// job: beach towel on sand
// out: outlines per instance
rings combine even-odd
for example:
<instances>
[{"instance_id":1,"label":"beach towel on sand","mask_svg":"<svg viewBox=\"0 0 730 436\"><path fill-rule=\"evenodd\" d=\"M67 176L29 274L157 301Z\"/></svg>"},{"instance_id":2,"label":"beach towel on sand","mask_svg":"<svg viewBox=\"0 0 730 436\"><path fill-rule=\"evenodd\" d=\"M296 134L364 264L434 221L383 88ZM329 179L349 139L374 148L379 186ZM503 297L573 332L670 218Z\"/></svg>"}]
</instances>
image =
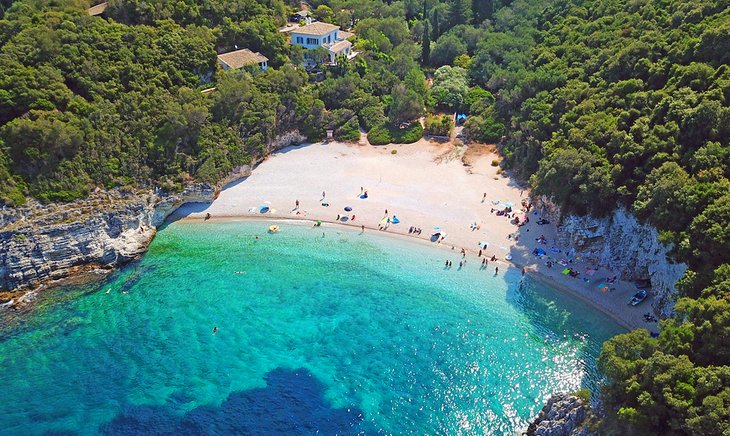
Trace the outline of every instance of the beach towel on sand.
<instances>
[{"instance_id":1,"label":"beach towel on sand","mask_svg":"<svg viewBox=\"0 0 730 436\"><path fill-rule=\"evenodd\" d=\"M570 269L569 268L565 268L562 272L563 275L568 275L570 273Z\"/></svg>"}]
</instances>

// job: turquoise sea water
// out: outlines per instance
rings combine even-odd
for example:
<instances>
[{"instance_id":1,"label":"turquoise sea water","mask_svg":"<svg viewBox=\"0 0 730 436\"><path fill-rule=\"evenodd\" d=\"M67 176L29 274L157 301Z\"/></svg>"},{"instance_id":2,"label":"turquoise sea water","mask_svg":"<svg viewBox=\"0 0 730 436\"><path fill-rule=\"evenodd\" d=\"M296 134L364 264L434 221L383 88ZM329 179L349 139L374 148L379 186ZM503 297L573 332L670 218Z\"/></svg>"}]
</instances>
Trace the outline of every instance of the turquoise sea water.
<instances>
[{"instance_id":1,"label":"turquoise sea water","mask_svg":"<svg viewBox=\"0 0 730 436\"><path fill-rule=\"evenodd\" d=\"M55 290L44 297L54 304L44 304L23 322L4 329L0 338L0 424L3 434L81 433L134 434L255 434L452 433L509 434L524 428L550 393L597 387L595 360L603 341L623 330L602 314L530 279L520 288L520 271L482 271L473 256L463 270L443 270L445 258L458 264L459 254L375 233L283 223L279 234L266 234L267 222L176 222L159 232L145 257L98 285Z\"/></svg>"}]
</instances>

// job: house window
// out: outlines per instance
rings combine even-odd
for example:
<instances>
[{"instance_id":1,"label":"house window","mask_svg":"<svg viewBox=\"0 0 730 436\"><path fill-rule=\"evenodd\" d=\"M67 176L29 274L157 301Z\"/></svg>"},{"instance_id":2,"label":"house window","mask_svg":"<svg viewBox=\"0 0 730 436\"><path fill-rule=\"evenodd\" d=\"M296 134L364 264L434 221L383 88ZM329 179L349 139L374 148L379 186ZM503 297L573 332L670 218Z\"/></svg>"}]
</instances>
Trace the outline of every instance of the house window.
<instances>
[{"instance_id":1,"label":"house window","mask_svg":"<svg viewBox=\"0 0 730 436\"><path fill-rule=\"evenodd\" d=\"M296 42L299 44L303 44L303 42L304 38L302 37L296 37Z\"/></svg>"},{"instance_id":2,"label":"house window","mask_svg":"<svg viewBox=\"0 0 730 436\"><path fill-rule=\"evenodd\" d=\"M328 43L331 42L331 36L329 36L328 35L327 40Z\"/></svg>"},{"instance_id":3,"label":"house window","mask_svg":"<svg viewBox=\"0 0 730 436\"><path fill-rule=\"evenodd\" d=\"M316 38L307 38L306 42L308 46L309 45L319 45L319 40Z\"/></svg>"}]
</instances>

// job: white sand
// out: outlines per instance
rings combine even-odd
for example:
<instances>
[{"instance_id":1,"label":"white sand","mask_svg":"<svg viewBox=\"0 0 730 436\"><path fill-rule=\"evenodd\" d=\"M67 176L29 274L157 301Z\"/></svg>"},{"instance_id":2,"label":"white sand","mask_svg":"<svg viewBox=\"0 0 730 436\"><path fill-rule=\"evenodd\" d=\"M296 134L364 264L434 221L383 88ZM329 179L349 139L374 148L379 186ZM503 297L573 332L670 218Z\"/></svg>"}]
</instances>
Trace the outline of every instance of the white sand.
<instances>
[{"instance_id":1,"label":"white sand","mask_svg":"<svg viewBox=\"0 0 730 436\"><path fill-rule=\"evenodd\" d=\"M348 215L348 220L340 223L359 227L363 224L369 231L376 231L386 215L400 218L400 224L390 224L385 232L408 235L410 226L420 227L423 232L417 237L427 242L436 231L446 234L445 240L436 246L450 250L453 246L457 252L463 247L468 251L469 264L476 268L481 260L476 257L481 241L489 244L484 254L491 258L494 254L503 265L506 255L511 253L517 266L526 265L534 275L578 296L612 316L627 328L647 327L642 318L648 307L628 307L626 303L635 290L626 284L614 285L617 290L601 293L595 285L600 278L614 274L599 270L587 285L581 279L560 275L561 267L546 268L543 261L530 254L537 245L535 238L544 233L549 240L546 250L553 244L554 225L536 226L537 217L530 215L531 223L520 228L521 238L517 244L507 236L519 230L507 218L490 213L490 209L498 207L491 202L512 203L514 211L519 211L523 192L510 179L497 174L497 168L490 165L498 156L491 154L469 158L470 166L464 164L458 151L450 145L437 145L422 141L415 144L377 147L335 143L290 147L274 154L256 168L251 176L224 189L215 201L203 210L191 205L181 208L176 214L191 219L201 219L209 212L213 219L229 217L287 218L335 222L338 215ZM258 213L261 205L270 206L271 212L264 214ZM360 199L361 187L368 192L368 199ZM471 223L477 223L480 228L472 231ZM354 209L350 212L343 211L346 205ZM497 265L490 261L490 272ZM299 200L299 209L295 208L295 200ZM578 264L582 273L586 265Z\"/></svg>"}]
</instances>

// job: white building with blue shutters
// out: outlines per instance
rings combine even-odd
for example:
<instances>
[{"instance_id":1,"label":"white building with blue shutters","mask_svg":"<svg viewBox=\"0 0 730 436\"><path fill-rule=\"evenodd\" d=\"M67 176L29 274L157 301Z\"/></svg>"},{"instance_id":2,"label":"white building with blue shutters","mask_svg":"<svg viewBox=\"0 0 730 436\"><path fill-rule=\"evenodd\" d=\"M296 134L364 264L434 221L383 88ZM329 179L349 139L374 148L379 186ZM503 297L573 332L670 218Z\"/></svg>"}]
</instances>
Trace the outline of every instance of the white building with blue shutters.
<instances>
[{"instance_id":1,"label":"white building with blue shutters","mask_svg":"<svg viewBox=\"0 0 730 436\"><path fill-rule=\"evenodd\" d=\"M341 31L339 26L322 22L315 22L310 24L296 28L290 31L292 44L301 46L311 50L319 47L323 47L328 51L330 56L329 63L334 64L337 56L343 55L350 59L357 55L357 52L352 51L352 43L346 39L353 35L352 33Z\"/></svg>"}]
</instances>

